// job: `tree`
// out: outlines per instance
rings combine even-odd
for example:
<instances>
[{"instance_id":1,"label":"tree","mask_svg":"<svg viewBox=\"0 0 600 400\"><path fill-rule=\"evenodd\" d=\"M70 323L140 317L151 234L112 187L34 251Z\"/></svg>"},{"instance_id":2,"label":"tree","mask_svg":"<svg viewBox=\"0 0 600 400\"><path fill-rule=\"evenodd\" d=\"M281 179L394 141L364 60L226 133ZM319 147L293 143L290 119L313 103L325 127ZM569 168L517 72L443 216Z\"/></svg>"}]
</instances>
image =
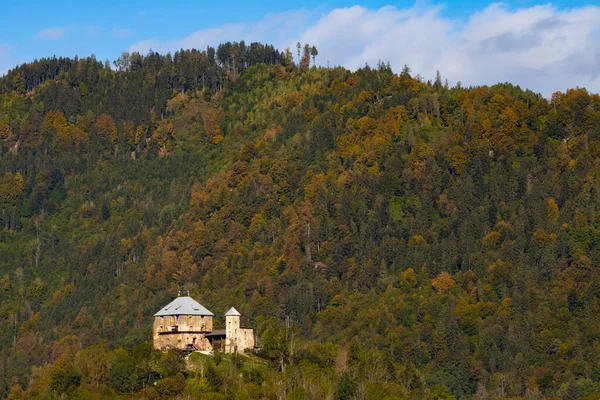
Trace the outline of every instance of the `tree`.
<instances>
[{"instance_id":1,"label":"tree","mask_svg":"<svg viewBox=\"0 0 600 400\"><path fill-rule=\"evenodd\" d=\"M310 53L313 59L313 66L316 66L316 63L315 59L318 54L318 49L313 45L310 50Z\"/></svg>"},{"instance_id":2,"label":"tree","mask_svg":"<svg viewBox=\"0 0 600 400\"><path fill-rule=\"evenodd\" d=\"M224 136L223 133L225 116L224 111L220 108L211 107L201 115L203 120L205 133L213 144L217 144L221 142Z\"/></svg>"},{"instance_id":3,"label":"tree","mask_svg":"<svg viewBox=\"0 0 600 400\"><path fill-rule=\"evenodd\" d=\"M336 397L337 400L349 400L353 398L356 393L357 389L357 384L356 379L352 377L346 372L341 375L341 376L337 386Z\"/></svg>"},{"instance_id":4,"label":"tree","mask_svg":"<svg viewBox=\"0 0 600 400\"><path fill-rule=\"evenodd\" d=\"M13 78L13 89L16 93L20 94L24 93L26 88L25 85L25 80L23 76L20 71L18 71Z\"/></svg>"},{"instance_id":5,"label":"tree","mask_svg":"<svg viewBox=\"0 0 600 400\"><path fill-rule=\"evenodd\" d=\"M50 370L48 383L49 387L52 392L61 393L66 389L66 383L67 373L63 365L58 364L53 366Z\"/></svg>"},{"instance_id":6,"label":"tree","mask_svg":"<svg viewBox=\"0 0 600 400\"><path fill-rule=\"evenodd\" d=\"M432 285L440 294L444 294L456 286L455 282L451 275L446 272L441 272L437 277L432 280Z\"/></svg>"},{"instance_id":7,"label":"tree","mask_svg":"<svg viewBox=\"0 0 600 400\"><path fill-rule=\"evenodd\" d=\"M116 351L115 359L112 361L110 370L111 376L111 385L121 393L132 393L135 388L134 373L136 364L134 358L121 348Z\"/></svg>"},{"instance_id":8,"label":"tree","mask_svg":"<svg viewBox=\"0 0 600 400\"><path fill-rule=\"evenodd\" d=\"M0 140L4 140L8 139L11 135L11 129L6 124L1 121L0 122Z\"/></svg>"},{"instance_id":9,"label":"tree","mask_svg":"<svg viewBox=\"0 0 600 400\"><path fill-rule=\"evenodd\" d=\"M51 132L55 135L59 130L68 126L68 123L64 115L61 111L49 111L46 115L39 129L43 132Z\"/></svg>"},{"instance_id":10,"label":"tree","mask_svg":"<svg viewBox=\"0 0 600 400\"><path fill-rule=\"evenodd\" d=\"M119 72L120 71L126 71L129 69L131 62L131 54L128 52L123 52L113 63Z\"/></svg>"},{"instance_id":11,"label":"tree","mask_svg":"<svg viewBox=\"0 0 600 400\"><path fill-rule=\"evenodd\" d=\"M431 396L432 400L456 400L456 397L451 393L449 389L444 386L438 385L434 385L431 389Z\"/></svg>"},{"instance_id":12,"label":"tree","mask_svg":"<svg viewBox=\"0 0 600 400\"><path fill-rule=\"evenodd\" d=\"M547 200L547 213L548 217L551 221L556 222L558 219L560 214L558 205L554 199L551 198Z\"/></svg>"},{"instance_id":13,"label":"tree","mask_svg":"<svg viewBox=\"0 0 600 400\"><path fill-rule=\"evenodd\" d=\"M300 71L306 71L310 65L310 47L307 42L304 46L304 50L302 54L302 57L298 66L300 69Z\"/></svg>"},{"instance_id":14,"label":"tree","mask_svg":"<svg viewBox=\"0 0 600 400\"><path fill-rule=\"evenodd\" d=\"M222 383L222 379L214 365L212 363L208 365L206 372L206 378L210 388L212 392L219 392L221 388Z\"/></svg>"},{"instance_id":15,"label":"tree","mask_svg":"<svg viewBox=\"0 0 600 400\"><path fill-rule=\"evenodd\" d=\"M405 64L400 74L400 75L401 80L406 80L411 79L411 74L410 76L411 71L409 67Z\"/></svg>"},{"instance_id":16,"label":"tree","mask_svg":"<svg viewBox=\"0 0 600 400\"><path fill-rule=\"evenodd\" d=\"M161 365L164 372L166 376L175 376L180 373L185 371L185 354L181 350L174 348L168 350L166 354L161 361Z\"/></svg>"},{"instance_id":17,"label":"tree","mask_svg":"<svg viewBox=\"0 0 600 400\"><path fill-rule=\"evenodd\" d=\"M168 377L159 381L156 387L156 391L160 394L161 398L178 398L183 392L185 388L186 381L184 376L182 373L178 373L175 377Z\"/></svg>"},{"instance_id":18,"label":"tree","mask_svg":"<svg viewBox=\"0 0 600 400\"><path fill-rule=\"evenodd\" d=\"M117 127L112 116L106 113L100 115L96 121L96 127L98 135L99 135L110 144L112 145L116 144L118 137Z\"/></svg>"}]
</instances>

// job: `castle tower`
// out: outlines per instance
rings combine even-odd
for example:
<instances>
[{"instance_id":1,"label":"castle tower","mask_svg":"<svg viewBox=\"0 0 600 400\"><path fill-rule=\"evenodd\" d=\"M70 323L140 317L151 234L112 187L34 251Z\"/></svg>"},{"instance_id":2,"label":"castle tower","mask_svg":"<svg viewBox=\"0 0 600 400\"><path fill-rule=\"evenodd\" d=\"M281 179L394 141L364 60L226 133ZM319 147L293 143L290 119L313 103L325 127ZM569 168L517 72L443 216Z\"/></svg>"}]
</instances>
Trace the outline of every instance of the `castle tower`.
<instances>
[{"instance_id":1,"label":"castle tower","mask_svg":"<svg viewBox=\"0 0 600 400\"><path fill-rule=\"evenodd\" d=\"M232 306L231 309L225 314L226 324L226 340L225 353L233 353L237 351L242 351L244 346L241 340L241 336L240 321L241 314Z\"/></svg>"}]
</instances>

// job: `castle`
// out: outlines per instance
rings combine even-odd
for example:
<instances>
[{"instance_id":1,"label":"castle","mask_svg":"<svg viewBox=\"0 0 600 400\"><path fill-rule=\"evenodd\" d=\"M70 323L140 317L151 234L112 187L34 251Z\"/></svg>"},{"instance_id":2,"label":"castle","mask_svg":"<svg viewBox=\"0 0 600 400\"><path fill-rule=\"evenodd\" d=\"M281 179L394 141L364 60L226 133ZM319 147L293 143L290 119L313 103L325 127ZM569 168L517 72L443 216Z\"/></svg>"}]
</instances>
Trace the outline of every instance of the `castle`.
<instances>
[{"instance_id":1,"label":"castle","mask_svg":"<svg viewBox=\"0 0 600 400\"><path fill-rule=\"evenodd\" d=\"M164 307L154 315L153 336L154 349L165 350L169 348L177 348L182 350L193 351L211 352L217 348L221 348L227 353L243 352L245 349L254 347L254 336L253 329L241 328L240 323L241 314L233 307L225 314L225 329L213 329L213 320L214 314L192 298L188 296L180 296Z\"/></svg>"}]
</instances>

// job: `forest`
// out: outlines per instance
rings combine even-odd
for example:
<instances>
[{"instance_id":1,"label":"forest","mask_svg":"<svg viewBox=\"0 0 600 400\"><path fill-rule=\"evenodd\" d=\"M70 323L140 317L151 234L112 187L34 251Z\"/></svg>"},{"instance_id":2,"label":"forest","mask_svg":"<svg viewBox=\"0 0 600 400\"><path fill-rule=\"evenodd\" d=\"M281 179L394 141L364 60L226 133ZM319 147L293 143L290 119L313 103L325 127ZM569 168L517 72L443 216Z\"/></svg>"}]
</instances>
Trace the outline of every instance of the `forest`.
<instances>
[{"instance_id":1,"label":"forest","mask_svg":"<svg viewBox=\"0 0 600 400\"><path fill-rule=\"evenodd\" d=\"M600 399L600 245L600 166L600 96L578 87L548 98L508 83L477 87L449 86L440 74L428 81L405 66L396 74L388 63L356 69L315 67L316 47L307 45L284 51L259 43L234 42L203 50L182 50L170 55L125 53L111 65L91 58L46 58L16 67L0 78L0 399L425 399ZM185 355L174 350L163 353L152 349L152 316L181 290L213 311L217 322L232 304L243 314L242 324L254 328L260 349L248 354Z\"/></svg>"}]
</instances>

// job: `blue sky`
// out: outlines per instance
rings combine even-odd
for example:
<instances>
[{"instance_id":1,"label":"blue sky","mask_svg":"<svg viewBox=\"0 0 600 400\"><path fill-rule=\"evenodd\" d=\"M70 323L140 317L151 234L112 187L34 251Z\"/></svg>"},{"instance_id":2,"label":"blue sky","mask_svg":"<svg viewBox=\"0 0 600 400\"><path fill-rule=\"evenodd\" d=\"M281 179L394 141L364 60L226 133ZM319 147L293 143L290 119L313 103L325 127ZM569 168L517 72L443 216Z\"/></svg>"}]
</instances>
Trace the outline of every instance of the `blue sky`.
<instances>
[{"instance_id":1,"label":"blue sky","mask_svg":"<svg viewBox=\"0 0 600 400\"><path fill-rule=\"evenodd\" d=\"M406 62L415 73L430 79L438 68L453 84L458 80L466 84L488 84L509 80L546 94L573 86L584 86L600 92L600 28L600 4L577 1L553 1L519 0L501 3L474 1L408 1L390 2L375 0L358 2L338 1L265 1L258 3L234 0L222 1L95 1L56 1L51 3L34 0L23 5L7 0L0 0L0 74L20 63L46 56L86 56L93 53L101 60L113 60L125 50L145 52L150 48L161 52L172 51L182 47L203 47L229 40L265 41L282 48L299 41L315 44L320 48L319 62L343 65L352 69L381 60L390 61L397 72Z\"/></svg>"}]
</instances>

